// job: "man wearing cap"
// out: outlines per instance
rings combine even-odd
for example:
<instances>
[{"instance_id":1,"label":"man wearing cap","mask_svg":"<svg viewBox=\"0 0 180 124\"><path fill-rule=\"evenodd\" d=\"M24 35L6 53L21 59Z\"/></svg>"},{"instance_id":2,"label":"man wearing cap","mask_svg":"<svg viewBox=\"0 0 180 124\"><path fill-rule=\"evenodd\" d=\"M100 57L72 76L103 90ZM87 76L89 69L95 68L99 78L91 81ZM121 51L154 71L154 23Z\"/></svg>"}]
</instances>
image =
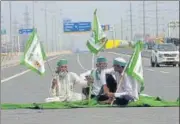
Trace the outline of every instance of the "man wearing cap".
<instances>
[{"instance_id":1,"label":"man wearing cap","mask_svg":"<svg viewBox=\"0 0 180 124\"><path fill-rule=\"evenodd\" d=\"M80 78L77 74L72 72L68 72L68 66L67 68L68 61L66 59L62 59L57 62L57 67L56 74L53 79L52 81L51 92L51 98L47 98L46 101L46 102L59 101L75 101L84 99L82 94L80 93L73 92L74 88L74 84L81 84L82 86L85 85L87 86L87 81L84 80Z\"/></svg>"},{"instance_id":2,"label":"man wearing cap","mask_svg":"<svg viewBox=\"0 0 180 124\"><path fill-rule=\"evenodd\" d=\"M138 93L138 89L137 82L133 80L132 79L132 78L125 73L124 74L124 75L122 75L122 74L127 63L126 62L123 58L118 57L113 60L113 66L114 68L107 69L106 72L106 73L113 74L115 77L117 84L121 83L120 84L120 86L117 92L115 93L114 93L107 91L104 93L107 94L110 98L114 98L116 99L114 103L120 105L126 105L130 102L128 101L138 100L139 98ZM123 77L121 76L124 76L122 81L120 82L120 79ZM107 102L111 102L112 99L108 99L111 100Z\"/></svg>"},{"instance_id":3,"label":"man wearing cap","mask_svg":"<svg viewBox=\"0 0 180 124\"><path fill-rule=\"evenodd\" d=\"M107 89L108 88L108 90L108 91L112 89L111 87L116 87L116 83L113 82L115 82L114 78L110 75L109 74L105 75L105 79L104 76L105 72L107 68L107 60L106 58L101 56L102 57L98 57L96 61L96 68L92 70L90 70L80 75L82 78L86 80L90 83L92 83L91 98L97 98L98 101L104 101L110 98L106 95L103 95L104 91L106 91ZM89 94L89 88L84 88L83 90L83 94L87 95L86 96L86 98ZM112 84L108 85L110 87L106 87L105 88L107 80L110 80Z\"/></svg>"}]
</instances>

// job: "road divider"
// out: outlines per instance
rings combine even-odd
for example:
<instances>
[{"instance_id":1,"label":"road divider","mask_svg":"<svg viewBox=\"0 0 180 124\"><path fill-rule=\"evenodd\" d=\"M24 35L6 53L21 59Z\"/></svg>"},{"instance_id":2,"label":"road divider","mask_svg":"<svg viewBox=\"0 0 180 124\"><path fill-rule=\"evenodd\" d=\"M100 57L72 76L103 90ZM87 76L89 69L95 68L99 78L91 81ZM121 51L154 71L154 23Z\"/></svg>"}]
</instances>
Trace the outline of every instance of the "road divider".
<instances>
[{"instance_id":1,"label":"road divider","mask_svg":"<svg viewBox=\"0 0 180 124\"><path fill-rule=\"evenodd\" d=\"M6 68L18 65L20 64L20 60L23 53L19 53L19 55L13 55L13 54L10 56L6 56L4 59L2 56L1 61L1 66L2 70L4 68ZM58 51L60 52L55 52L47 53L47 57L55 56L63 54L70 54L73 52L69 51Z\"/></svg>"}]
</instances>

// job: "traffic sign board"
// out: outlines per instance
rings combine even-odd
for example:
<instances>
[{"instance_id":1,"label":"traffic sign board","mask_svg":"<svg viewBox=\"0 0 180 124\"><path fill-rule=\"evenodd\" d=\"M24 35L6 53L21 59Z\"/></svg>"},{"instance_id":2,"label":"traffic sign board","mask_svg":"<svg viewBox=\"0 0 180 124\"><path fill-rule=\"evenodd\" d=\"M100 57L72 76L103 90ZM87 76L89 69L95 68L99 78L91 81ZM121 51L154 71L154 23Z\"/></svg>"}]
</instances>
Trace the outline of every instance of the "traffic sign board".
<instances>
[{"instance_id":1,"label":"traffic sign board","mask_svg":"<svg viewBox=\"0 0 180 124\"><path fill-rule=\"evenodd\" d=\"M64 32L84 32L92 30L91 29L91 22L71 22L69 23L64 23Z\"/></svg>"},{"instance_id":2,"label":"traffic sign board","mask_svg":"<svg viewBox=\"0 0 180 124\"><path fill-rule=\"evenodd\" d=\"M91 31L91 22L77 22L65 21L63 25L64 25L64 32L84 32ZM101 25L101 26L104 32L105 31L111 30L110 29L110 25Z\"/></svg>"},{"instance_id":3,"label":"traffic sign board","mask_svg":"<svg viewBox=\"0 0 180 124\"><path fill-rule=\"evenodd\" d=\"M28 34L33 32L33 29L20 29L19 32L19 34Z\"/></svg>"}]
</instances>

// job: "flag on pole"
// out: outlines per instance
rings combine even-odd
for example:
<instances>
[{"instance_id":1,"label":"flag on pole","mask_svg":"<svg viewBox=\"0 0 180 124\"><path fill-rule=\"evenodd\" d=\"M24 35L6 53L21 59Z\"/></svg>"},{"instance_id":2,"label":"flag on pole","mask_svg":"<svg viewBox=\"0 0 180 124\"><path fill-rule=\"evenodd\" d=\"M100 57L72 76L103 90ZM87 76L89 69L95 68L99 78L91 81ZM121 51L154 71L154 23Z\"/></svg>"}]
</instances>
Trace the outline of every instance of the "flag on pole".
<instances>
[{"instance_id":1,"label":"flag on pole","mask_svg":"<svg viewBox=\"0 0 180 124\"><path fill-rule=\"evenodd\" d=\"M93 22L92 33L91 37L87 42L87 44L86 44L91 53L98 54L99 51L102 50L106 43L108 39L107 38L105 34L106 33L104 33L98 18L96 14L97 10L97 8L94 12L94 17Z\"/></svg>"},{"instance_id":2,"label":"flag on pole","mask_svg":"<svg viewBox=\"0 0 180 124\"><path fill-rule=\"evenodd\" d=\"M45 73L45 68L44 61L46 57L46 55L44 51L43 47L38 38L37 32L34 29L30 37L25 46L24 54L23 55L21 60L21 64L26 65L27 67L41 75Z\"/></svg>"},{"instance_id":3,"label":"flag on pole","mask_svg":"<svg viewBox=\"0 0 180 124\"><path fill-rule=\"evenodd\" d=\"M143 48L142 43L139 41L138 41L135 46L134 52L133 55L132 55L126 70L126 73L130 76L135 80L140 83L141 86L140 91L141 93L144 89L144 83L143 70L142 61L141 52Z\"/></svg>"}]
</instances>

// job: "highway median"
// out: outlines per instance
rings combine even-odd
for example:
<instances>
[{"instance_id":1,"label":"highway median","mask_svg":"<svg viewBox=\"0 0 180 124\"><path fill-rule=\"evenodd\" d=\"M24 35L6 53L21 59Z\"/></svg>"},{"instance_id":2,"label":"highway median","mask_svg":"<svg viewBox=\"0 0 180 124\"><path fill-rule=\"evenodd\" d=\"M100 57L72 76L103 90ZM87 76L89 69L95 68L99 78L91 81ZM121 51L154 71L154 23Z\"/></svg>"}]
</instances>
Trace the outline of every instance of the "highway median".
<instances>
[{"instance_id":1,"label":"highway median","mask_svg":"<svg viewBox=\"0 0 180 124\"><path fill-rule=\"evenodd\" d=\"M13 66L18 65L20 64L20 60L22 55L24 54L22 53L7 53L9 54L5 53L1 53L1 68ZM47 57L57 56L63 54L70 54L73 52L66 50L68 51L65 51L53 52L45 54L47 55Z\"/></svg>"}]
</instances>

